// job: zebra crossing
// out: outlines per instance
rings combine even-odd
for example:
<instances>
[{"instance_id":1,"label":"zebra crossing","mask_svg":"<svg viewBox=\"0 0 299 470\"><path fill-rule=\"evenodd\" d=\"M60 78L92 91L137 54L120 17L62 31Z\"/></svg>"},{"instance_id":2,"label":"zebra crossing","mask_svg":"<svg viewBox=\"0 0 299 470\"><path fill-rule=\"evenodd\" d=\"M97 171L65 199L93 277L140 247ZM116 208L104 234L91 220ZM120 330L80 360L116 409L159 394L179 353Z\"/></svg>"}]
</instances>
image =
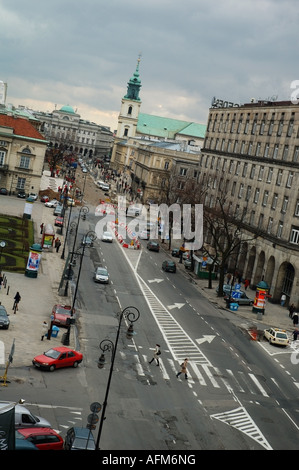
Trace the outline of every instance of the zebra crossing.
<instances>
[{"instance_id":1,"label":"zebra crossing","mask_svg":"<svg viewBox=\"0 0 299 470\"><path fill-rule=\"evenodd\" d=\"M221 370L213 366L189 361L188 368L188 383L192 386L199 385L207 388L211 387L218 389L224 388L229 392L244 394L249 394L258 396L269 397L268 393L258 380L258 378L253 374L240 371L234 371L230 369ZM176 379L175 376L180 368L180 363L175 361L169 357L165 357L168 351L163 351L159 359L160 368L155 367L155 361L150 366L149 362L153 357L149 354L133 354L136 374L143 378L148 375L155 376L159 372L164 380L170 381Z\"/></svg>"},{"instance_id":2,"label":"zebra crossing","mask_svg":"<svg viewBox=\"0 0 299 470\"><path fill-rule=\"evenodd\" d=\"M269 450L273 450L269 443L253 420L252 419L244 407L238 407L238 408L224 412L223 412L209 416L213 419L216 419L226 424L235 428L239 431L242 432L252 439L259 443L264 449Z\"/></svg>"}]
</instances>

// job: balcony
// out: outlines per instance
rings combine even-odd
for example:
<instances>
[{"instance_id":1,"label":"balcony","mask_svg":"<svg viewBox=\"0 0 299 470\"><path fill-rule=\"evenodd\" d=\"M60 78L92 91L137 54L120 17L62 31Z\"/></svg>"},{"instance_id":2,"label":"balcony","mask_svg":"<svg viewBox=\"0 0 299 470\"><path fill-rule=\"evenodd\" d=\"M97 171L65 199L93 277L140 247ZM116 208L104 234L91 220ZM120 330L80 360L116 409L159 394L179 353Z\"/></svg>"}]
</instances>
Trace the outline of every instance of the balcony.
<instances>
[{"instance_id":1,"label":"balcony","mask_svg":"<svg viewBox=\"0 0 299 470\"><path fill-rule=\"evenodd\" d=\"M0 164L0 172L2 172L6 174L8 171L8 169L9 165L7 164Z\"/></svg>"}]
</instances>

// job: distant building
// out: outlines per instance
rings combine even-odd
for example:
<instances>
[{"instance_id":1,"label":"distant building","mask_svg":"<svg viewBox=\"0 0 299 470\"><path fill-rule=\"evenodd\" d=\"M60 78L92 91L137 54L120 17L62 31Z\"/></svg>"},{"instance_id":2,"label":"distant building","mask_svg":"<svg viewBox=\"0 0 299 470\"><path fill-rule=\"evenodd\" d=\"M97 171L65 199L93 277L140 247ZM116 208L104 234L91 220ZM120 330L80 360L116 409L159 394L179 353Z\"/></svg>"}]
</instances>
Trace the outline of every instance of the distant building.
<instances>
[{"instance_id":1,"label":"distant building","mask_svg":"<svg viewBox=\"0 0 299 470\"><path fill-rule=\"evenodd\" d=\"M195 160L199 161L201 147L204 141L206 126L202 124L140 113L141 101L139 94L141 86L141 81L139 77L139 58L136 70L129 81L126 95L122 98L117 130L112 153L111 168L122 173L127 167L131 173L133 194L140 196L143 201L149 200L157 200L161 195L161 185L165 185L171 174L171 169L174 165L174 159L186 160L185 166L189 165L192 160L192 166ZM144 157L147 153L148 158Z\"/></svg>"},{"instance_id":2,"label":"distant building","mask_svg":"<svg viewBox=\"0 0 299 470\"><path fill-rule=\"evenodd\" d=\"M47 143L44 137L29 120L19 117L10 116L6 114L0 114L0 187L6 189L11 194L16 194L20 189L26 193L33 192L38 193L42 174Z\"/></svg>"},{"instance_id":3,"label":"distant building","mask_svg":"<svg viewBox=\"0 0 299 470\"><path fill-rule=\"evenodd\" d=\"M230 214L237 221L242 219L245 233L258 236L251 242L244 244L242 256L238 259L238 269L244 277L250 279L253 287L263 280L269 285L273 300L278 301L283 293L287 295L288 301L293 302L299 307L299 150L299 106L287 101L261 101L249 103L238 107L220 107L210 108L206 135L200 163L200 173L199 184L207 184L208 189L206 195L205 208L213 208L220 193L224 190ZM207 232L205 242L209 242Z\"/></svg>"},{"instance_id":4,"label":"distant building","mask_svg":"<svg viewBox=\"0 0 299 470\"><path fill-rule=\"evenodd\" d=\"M66 105L57 110L56 109L50 113L33 111L33 115L41 122L41 131L45 136L49 142L50 147L64 144L68 150L73 151L84 157L92 158L96 157L100 159L111 157L113 141L113 134L108 127L96 124L87 120L83 120L77 112L70 106Z\"/></svg>"}]
</instances>

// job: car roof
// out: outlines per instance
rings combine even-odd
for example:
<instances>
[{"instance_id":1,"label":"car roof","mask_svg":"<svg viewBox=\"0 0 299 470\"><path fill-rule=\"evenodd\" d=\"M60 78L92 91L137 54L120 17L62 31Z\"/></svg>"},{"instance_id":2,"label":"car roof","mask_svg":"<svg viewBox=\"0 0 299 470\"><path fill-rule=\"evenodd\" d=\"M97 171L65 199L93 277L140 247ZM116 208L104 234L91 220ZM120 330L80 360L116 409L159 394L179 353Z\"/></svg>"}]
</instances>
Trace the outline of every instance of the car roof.
<instances>
[{"instance_id":1,"label":"car roof","mask_svg":"<svg viewBox=\"0 0 299 470\"><path fill-rule=\"evenodd\" d=\"M19 428L18 431L22 435L27 437L33 435L46 434L51 435L55 434L55 435L59 434L53 429L48 427L27 427L25 428Z\"/></svg>"}]
</instances>

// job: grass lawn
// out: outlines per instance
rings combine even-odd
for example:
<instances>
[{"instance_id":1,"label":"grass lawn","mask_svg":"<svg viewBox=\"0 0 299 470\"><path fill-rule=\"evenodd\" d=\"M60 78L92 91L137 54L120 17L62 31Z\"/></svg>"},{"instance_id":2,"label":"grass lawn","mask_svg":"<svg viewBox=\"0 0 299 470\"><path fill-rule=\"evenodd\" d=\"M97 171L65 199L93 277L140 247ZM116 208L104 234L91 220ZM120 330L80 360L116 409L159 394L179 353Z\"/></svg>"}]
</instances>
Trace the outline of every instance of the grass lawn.
<instances>
[{"instance_id":1,"label":"grass lawn","mask_svg":"<svg viewBox=\"0 0 299 470\"><path fill-rule=\"evenodd\" d=\"M3 241L7 244L3 249L0 246L0 271L7 272L25 273L29 251L29 247L34 243L34 236L33 221L29 219L25 219L7 215L0 214L0 242Z\"/></svg>"}]
</instances>

